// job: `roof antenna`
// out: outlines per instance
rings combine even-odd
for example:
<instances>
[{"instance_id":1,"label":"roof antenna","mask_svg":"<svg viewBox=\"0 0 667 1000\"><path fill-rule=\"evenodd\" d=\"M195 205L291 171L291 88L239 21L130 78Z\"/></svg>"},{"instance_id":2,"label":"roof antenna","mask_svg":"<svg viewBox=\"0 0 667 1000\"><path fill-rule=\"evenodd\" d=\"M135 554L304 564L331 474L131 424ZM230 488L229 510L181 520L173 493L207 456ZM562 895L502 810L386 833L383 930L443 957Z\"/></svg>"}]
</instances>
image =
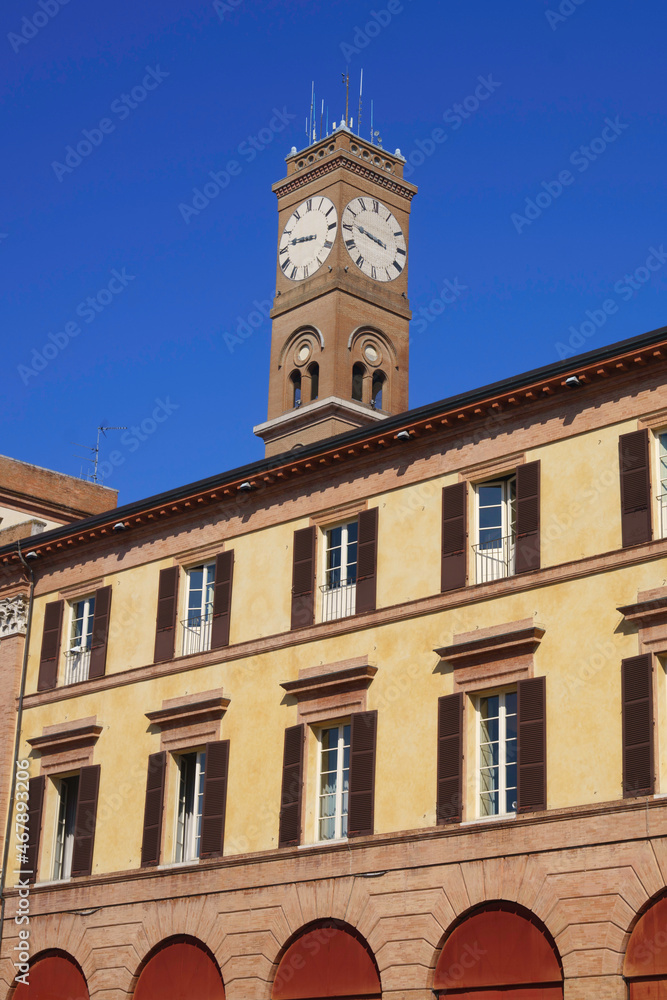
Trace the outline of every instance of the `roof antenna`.
<instances>
[{"instance_id":1,"label":"roof antenna","mask_svg":"<svg viewBox=\"0 0 667 1000\"><path fill-rule=\"evenodd\" d=\"M313 128L314 106L314 80L311 86L311 101L310 108L309 131L309 146L313 139Z\"/></svg>"},{"instance_id":2,"label":"roof antenna","mask_svg":"<svg viewBox=\"0 0 667 1000\"><path fill-rule=\"evenodd\" d=\"M349 73L346 68L346 73L341 74L346 87L346 95L345 112L344 121L347 126L349 119Z\"/></svg>"},{"instance_id":3,"label":"roof antenna","mask_svg":"<svg viewBox=\"0 0 667 1000\"><path fill-rule=\"evenodd\" d=\"M84 448L92 452L92 457L82 456L74 456L93 463L93 471L88 475L87 479L94 483L98 483L98 469L100 445L100 434L106 437L106 430L128 429L126 426L116 426L102 425L97 427L97 434L96 445L94 448L73 442L76 446Z\"/></svg>"},{"instance_id":4,"label":"roof antenna","mask_svg":"<svg viewBox=\"0 0 667 1000\"><path fill-rule=\"evenodd\" d=\"M358 114L358 124L357 133L360 137L361 133L362 109L362 101L363 79L363 69L362 67L360 78L359 103Z\"/></svg>"},{"instance_id":5,"label":"roof antenna","mask_svg":"<svg viewBox=\"0 0 667 1000\"><path fill-rule=\"evenodd\" d=\"M373 123L374 113L374 103L371 99L371 125L370 138L371 144L374 144Z\"/></svg>"},{"instance_id":6,"label":"roof antenna","mask_svg":"<svg viewBox=\"0 0 667 1000\"><path fill-rule=\"evenodd\" d=\"M321 140L323 133L324 104L324 99L322 99L321 111L320 122L320 129L319 136Z\"/></svg>"}]
</instances>

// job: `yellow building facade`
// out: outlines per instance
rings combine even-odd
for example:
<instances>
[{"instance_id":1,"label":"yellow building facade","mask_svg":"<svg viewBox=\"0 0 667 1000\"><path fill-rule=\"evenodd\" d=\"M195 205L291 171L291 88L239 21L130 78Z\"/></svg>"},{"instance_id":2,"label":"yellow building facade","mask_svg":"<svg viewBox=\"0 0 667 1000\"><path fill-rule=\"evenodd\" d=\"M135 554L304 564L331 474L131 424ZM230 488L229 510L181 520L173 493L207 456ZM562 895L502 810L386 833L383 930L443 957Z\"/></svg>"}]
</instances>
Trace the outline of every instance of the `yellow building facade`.
<instances>
[{"instance_id":1,"label":"yellow building facade","mask_svg":"<svg viewBox=\"0 0 667 1000\"><path fill-rule=\"evenodd\" d=\"M667 933L663 932L667 867L667 527L663 521L667 476L667 329L655 332L412 411L384 411L375 371L391 347L407 366L401 304L386 300L397 325L391 333L363 323L364 272L355 287L342 255L314 291L308 317L302 285L290 290L301 325L289 348L312 365L319 299L338 295L359 299L361 339L342 308L318 365L336 364L336 384L325 399L294 397L261 428L270 455L261 462L32 537L30 551L4 546L1 599L28 602L27 621L0 638L0 669L17 712L5 722L17 736L16 770L2 784L7 810L0 997L114 1000L166 998L297 1000L320 997L424 999L434 994L481 1000L648 1000L667 996ZM341 178L362 178L366 194L345 190L344 199L405 197L398 155L370 167L347 134L321 157L293 159L286 180L304 170L285 219L317 189L335 206ZM359 426L274 455L269 444L322 425L322 414ZM368 361L365 390L355 378L354 344ZM339 405L347 350L349 398ZM272 367L271 379L292 378L285 366ZM281 305L279 336L289 327Z\"/></svg>"}]
</instances>

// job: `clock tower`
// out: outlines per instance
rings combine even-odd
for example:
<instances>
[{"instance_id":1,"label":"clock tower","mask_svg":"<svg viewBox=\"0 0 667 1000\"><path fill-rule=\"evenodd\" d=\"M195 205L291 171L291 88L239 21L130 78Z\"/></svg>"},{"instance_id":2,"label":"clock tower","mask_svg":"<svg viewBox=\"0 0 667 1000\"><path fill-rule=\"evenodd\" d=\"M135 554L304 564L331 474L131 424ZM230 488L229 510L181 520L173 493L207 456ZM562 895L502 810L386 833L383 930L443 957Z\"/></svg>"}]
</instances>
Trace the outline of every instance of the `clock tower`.
<instances>
[{"instance_id":1,"label":"clock tower","mask_svg":"<svg viewBox=\"0 0 667 1000\"><path fill-rule=\"evenodd\" d=\"M278 198L279 232L275 301L273 305L268 420L253 429L265 442L268 457L378 421L408 408L409 323L411 315L407 298L408 232L411 201L417 189L402 178L404 159L358 137L342 123L334 133L287 157L287 176L272 187Z\"/></svg>"}]
</instances>

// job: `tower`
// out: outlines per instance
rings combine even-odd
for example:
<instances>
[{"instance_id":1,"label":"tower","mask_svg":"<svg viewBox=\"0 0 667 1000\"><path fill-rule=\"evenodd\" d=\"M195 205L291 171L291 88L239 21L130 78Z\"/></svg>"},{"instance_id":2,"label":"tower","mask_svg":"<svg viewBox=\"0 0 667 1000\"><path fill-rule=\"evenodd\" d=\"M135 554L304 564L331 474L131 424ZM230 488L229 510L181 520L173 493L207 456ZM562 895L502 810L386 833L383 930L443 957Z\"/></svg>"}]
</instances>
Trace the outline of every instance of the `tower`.
<instances>
[{"instance_id":1,"label":"tower","mask_svg":"<svg viewBox=\"0 0 667 1000\"><path fill-rule=\"evenodd\" d=\"M272 186L278 200L279 228L276 291L272 312L272 336L267 420L253 429L265 442L268 456L370 424L408 408L409 325L411 316L407 296L408 231L411 200L418 189L403 179L403 159L398 151L393 155L353 134L343 123L334 133L287 157L287 176Z\"/></svg>"}]
</instances>

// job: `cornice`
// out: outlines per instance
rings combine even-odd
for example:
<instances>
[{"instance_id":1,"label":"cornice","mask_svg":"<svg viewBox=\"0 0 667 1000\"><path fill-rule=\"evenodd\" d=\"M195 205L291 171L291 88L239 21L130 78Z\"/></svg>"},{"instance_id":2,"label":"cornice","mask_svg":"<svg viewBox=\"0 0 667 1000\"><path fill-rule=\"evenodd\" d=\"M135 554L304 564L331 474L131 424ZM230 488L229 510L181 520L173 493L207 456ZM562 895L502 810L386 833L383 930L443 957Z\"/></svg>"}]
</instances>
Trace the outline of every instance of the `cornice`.
<instances>
[{"instance_id":1,"label":"cornice","mask_svg":"<svg viewBox=\"0 0 667 1000\"><path fill-rule=\"evenodd\" d=\"M462 428L467 434L507 415L519 414L527 421L531 411L540 416L549 406L561 407L562 399L577 391L584 398L594 398L614 380L630 384L640 376L644 380L652 369L664 372L667 359L667 328L651 334L519 376L475 391L385 419L379 426L354 431L196 483L69 525L33 536L30 547L40 556L62 555L83 545L113 539L113 525L121 521L128 527L149 527L179 516L187 516L238 500L240 489L280 488L290 483L293 479L367 460L389 449L407 447L397 434L407 432L413 440L438 435L455 439ZM14 545L0 549L0 563L7 565L20 562ZM566 381L574 375L580 381L577 389L569 388Z\"/></svg>"},{"instance_id":2,"label":"cornice","mask_svg":"<svg viewBox=\"0 0 667 1000\"><path fill-rule=\"evenodd\" d=\"M219 692L208 692L203 695L193 696L164 702L161 709L144 713L147 719L153 724L162 729L181 727L214 720L221 720L231 701Z\"/></svg>"},{"instance_id":3,"label":"cornice","mask_svg":"<svg viewBox=\"0 0 667 1000\"><path fill-rule=\"evenodd\" d=\"M345 150L339 149L328 158L314 164L300 173L291 174L288 178L273 185L273 190L279 199L294 192L342 167L362 178L410 202L416 193L414 186L406 183L392 175L385 173L357 160Z\"/></svg>"},{"instance_id":4,"label":"cornice","mask_svg":"<svg viewBox=\"0 0 667 1000\"><path fill-rule=\"evenodd\" d=\"M48 727L41 735L27 740L30 746L45 756L94 746L103 730L103 727L97 724L96 720L90 720L86 719L54 727Z\"/></svg>"},{"instance_id":5,"label":"cornice","mask_svg":"<svg viewBox=\"0 0 667 1000\"><path fill-rule=\"evenodd\" d=\"M534 653L538 647L546 630L536 626L452 644L434 650L442 659L453 664L455 669L475 665L497 659L521 656Z\"/></svg>"}]
</instances>

